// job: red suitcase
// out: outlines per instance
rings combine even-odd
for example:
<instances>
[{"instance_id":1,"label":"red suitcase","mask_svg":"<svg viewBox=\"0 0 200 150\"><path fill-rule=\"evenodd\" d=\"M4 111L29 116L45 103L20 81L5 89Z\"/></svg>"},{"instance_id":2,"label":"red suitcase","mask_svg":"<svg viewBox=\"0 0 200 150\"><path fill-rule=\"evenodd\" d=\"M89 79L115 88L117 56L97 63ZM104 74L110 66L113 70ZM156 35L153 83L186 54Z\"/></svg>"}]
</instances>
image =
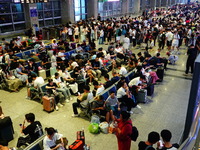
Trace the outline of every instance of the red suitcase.
<instances>
[{"instance_id":1,"label":"red suitcase","mask_svg":"<svg viewBox=\"0 0 200 150\"><path fill-rule=\"evenodd\" d=\"M85 138L84 131L77 131L77 140L82 140L83 142L84 145L85 143Z\"/></svg>"},{"instance_id":2,"label":"red suitcase","mask_svg":"<svg viewBox=\"0 0 200 150\"><path fill-rule=\"evenodd\" d=\"M44 96L42 97L43 103L43 109L48 112L52 112L54 109L54 98L52 97Z\"/></svg>"},{"instance_id":3,"label":"red suitcase","mask_svg":"<svg viewBox=\"0 0 200 150\"><path fill-rule=\"evenodd\" d=\"M77 140L69 146L69 150L84 150L84 145L82 140Z\"/></svg>"}]
</instances>

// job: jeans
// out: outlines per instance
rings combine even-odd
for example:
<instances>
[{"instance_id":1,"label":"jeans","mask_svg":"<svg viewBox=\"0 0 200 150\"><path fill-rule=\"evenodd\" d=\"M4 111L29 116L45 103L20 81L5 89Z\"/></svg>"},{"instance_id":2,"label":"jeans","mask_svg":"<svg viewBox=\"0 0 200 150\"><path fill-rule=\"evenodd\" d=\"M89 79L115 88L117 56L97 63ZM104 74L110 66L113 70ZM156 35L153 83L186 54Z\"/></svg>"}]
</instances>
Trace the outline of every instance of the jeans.
<instances>
[{"instance_id":1,"label":"jeans","mask_svg":"<svg viewBox=\"0 0 200 150\"><path fill-rule=\"evenodd\" d=\"M99 37L99 44L104 44L104 37Z\"/></svg>"}]
</instances>

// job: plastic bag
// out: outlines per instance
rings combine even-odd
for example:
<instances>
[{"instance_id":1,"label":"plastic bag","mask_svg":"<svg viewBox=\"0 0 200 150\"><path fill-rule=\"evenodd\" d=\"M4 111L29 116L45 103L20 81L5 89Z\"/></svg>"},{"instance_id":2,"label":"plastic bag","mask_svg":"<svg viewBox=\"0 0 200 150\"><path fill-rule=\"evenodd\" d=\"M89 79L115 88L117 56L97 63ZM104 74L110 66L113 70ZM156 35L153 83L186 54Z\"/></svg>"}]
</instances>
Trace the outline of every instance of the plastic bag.
<instances>
[{"instance_id":1,"label":"plastic bag","mask_svg":"<svg viewBox=\"0 0 200 150\"><path fill-rule=\"evenodd\" d=\"M88 128L89 132L95 134L99 133L99 125L96 123L91 123Z\"/></svg>"},{"instance_id":2,"label":"plastic bag","mask_svg":"<svg viewBox=\"0 0 200 150\"><path fill-rule=\"evenodd\" d=\"M95 123L99 124L100 123L100 119L97 115L93 115L91 118L91 123Z\"/></svg>"},{"instance_id":3,"label":"plastic bag","mask_svg":"<svg viewBox=\"0 0 200 150\"><path fill-rule=\"evenodd\" d=\"M101 122L99 126L101 131L106 134L108 133L108 128L109 126L107 122L102 122L102 124Z\"/></svg>"}]
</instances>

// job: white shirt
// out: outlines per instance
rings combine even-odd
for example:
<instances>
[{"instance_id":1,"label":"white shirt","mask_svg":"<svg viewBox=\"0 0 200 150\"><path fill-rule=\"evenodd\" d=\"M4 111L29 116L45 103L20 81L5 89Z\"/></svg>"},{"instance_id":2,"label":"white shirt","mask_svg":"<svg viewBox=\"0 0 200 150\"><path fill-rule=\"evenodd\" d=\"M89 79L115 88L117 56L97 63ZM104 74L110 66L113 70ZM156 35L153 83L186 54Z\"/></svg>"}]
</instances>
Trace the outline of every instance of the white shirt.
<instances>
[{"instance_id":1,"label":"white shirt","mask_svg":"<svg viewBox=\"0 0 200 150\"><path fill-rule=\"evenodd\" d=\"M166 35L167 41L172 41L173 37L173 33L171 32L167 32Z\"/></svg>"},{"instance_id":2,"label":"white shirt","mask_svg":"<svg viewBox=\"0 0 200 150\"><path fill-rule=\"evenodd\" d=\"M59 51L58 56L64 56L64 53L60 52ZM59 57L64 61L65 59L65 57Z\"/></svg>"},{"instance_id":3,"label":"white shirt","mask_svg":"<svg viewBox=\"0 0 200 150\"><path fill-rule=\"evenodd\" d=\"M34 87L38 87L43 84L44 84L44 79L41 77L37 77L33 83L34 83Z\"/></svg>"},{"instance_id":4,"label":"white shirt","mask_svg":"<svg viewBox=\"0 0 200 150\"><path fill-rule=\"evenodd\" d=\"M74 31L75 31L74 34L75 35L79 35L79 28L77 26Z\"/></svg>"},{"instance_id":5,"label":"white shirt","mask_svg":"<svg viewBox=\"0 0 200 150\"><path fill-rule=\"evenodd\" d=\"M56 141L63 137L63 135L58 133L55 133L53 137L51 138L53 139L49 139L46 135L43 141L43 144L44 150L51 150L50 146L51 147L56 146ZM60 147L56 150L62 150L62 148Z\"/></svg>"},{"instance_id":6,"label":"white shirt","mask_svg":"<svg viewBox=\"0 0 200 150\"><path fill-rule=\"evenodd\" d=\"M127 73L127 69L126 71L125 67L121 67L119 71L119 74L125 76Z\"/></svg>"},{"instance_id":7,"label":"white shirt","mask_svg":"<svg viewBox=\"0 0 200 150\"><path fill-rule=\"evenodd\" d=\"M140 77L137 77L133 79L129 82L128 86L129 84L129 87L132 87L133 85L137 86L141 83L143 82L140 81Z\"/></svg>"},{"instance_id":8,"label":"white shirt","mask_svg":"<svg viewBox=\"0 0 200 150\"><path fill-rule=\"evenodd\" d=\"M68 34L70 35L74 34L72 32L72 29L70 28L68 28Z\"/></svg>"},{"instance_id":9,"label":"white shirt","mask_svg":"<svg viewBox=\"0 0 200 150\"><path fill-rule=\"evenodd\" d=\"M73 69L78 66L79 66L77 62L75 62L75 61L71 63L71 65L73 68Z\"/></svg>"},{"instance_id":10,"label":"white shirt","mask_svg":"<svg viewBox=\"0 0 200 150\"><path fill-rule=\"evenodd\" d=\"M120 87L117 91L117 98L121 98L126 95L126 91L125 90L123 87Z\"/></svg>"},{"instance_id":11,"label":"white shirt","mask_svg":"<svg viewBox=\"0 0 200 150\"><path fill-rule=\"evenodd\" d=\"M97 89L96 94L96 96L100 94L100 93L104 91L104 89L105 89L103 85L101 87Z\"/></svg>"}]
</instances>

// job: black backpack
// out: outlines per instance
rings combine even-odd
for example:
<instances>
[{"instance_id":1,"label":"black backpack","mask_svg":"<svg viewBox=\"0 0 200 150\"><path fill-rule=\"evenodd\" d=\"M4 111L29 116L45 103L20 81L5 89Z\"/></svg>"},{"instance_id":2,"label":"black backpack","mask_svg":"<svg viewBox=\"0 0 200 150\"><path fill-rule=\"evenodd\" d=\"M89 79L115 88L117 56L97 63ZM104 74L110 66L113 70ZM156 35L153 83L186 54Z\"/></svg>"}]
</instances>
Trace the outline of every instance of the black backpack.
<instances>
[{"instance_id":1,"label":"black backpack","mask_svg":"<svg viewBox=\"0 0 200 150\"><path fill-rule=\"evenodd\" d=\"M136 141L139 135L139 133L138 129L134 126L133 127L131 123L126 123L129 124L132 126L132 132L130 136L132 141ZM126 125L125 123L124 127Z\"/></svg>"}]
</instances>

